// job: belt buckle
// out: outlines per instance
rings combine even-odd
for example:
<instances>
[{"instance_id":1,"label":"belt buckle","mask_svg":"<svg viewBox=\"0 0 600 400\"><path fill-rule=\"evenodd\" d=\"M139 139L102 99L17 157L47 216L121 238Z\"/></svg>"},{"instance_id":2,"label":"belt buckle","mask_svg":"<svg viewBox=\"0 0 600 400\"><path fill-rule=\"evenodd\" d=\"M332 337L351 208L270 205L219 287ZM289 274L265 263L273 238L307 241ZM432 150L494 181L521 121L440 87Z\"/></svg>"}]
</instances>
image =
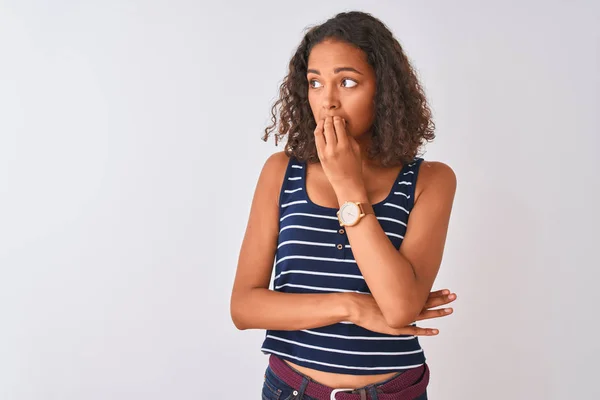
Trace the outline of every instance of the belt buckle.
<instances>
[{"instance_id":1,"label":"belt buckle","mask_svg":"<svg viewBox=\"0 0 600 400\"><path fill-rule=\"evenodd\" d=\"M336 400L336 394L342 392L347 391L351 391L355 390L351 388L347 389L343 389L343 388L341 389L333 389L330 396L330 400Z\"/></svg>"}]
</instances>

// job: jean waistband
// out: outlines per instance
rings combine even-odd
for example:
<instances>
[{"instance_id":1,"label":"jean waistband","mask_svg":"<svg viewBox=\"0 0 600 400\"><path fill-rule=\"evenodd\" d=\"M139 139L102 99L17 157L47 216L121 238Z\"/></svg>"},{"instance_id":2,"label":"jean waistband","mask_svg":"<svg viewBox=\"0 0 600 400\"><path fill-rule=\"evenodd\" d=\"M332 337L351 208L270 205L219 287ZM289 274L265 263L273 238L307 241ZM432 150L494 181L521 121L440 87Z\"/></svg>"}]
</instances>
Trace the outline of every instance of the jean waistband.
<instances>
[{"instance_id":1,"label":"jean waistband","mask_svg":"<svg viewBox=\"0 0 600 400\"><path fill-rule=\"evenodd\" d=\"M291 387L297 390L303 389L302 392L308 396L321 400L366 400L365 391L360 394L348 393L355 390L342 391L320 384L301 374L293 369L281 359L274 355L270 355L269 360L269 365L272 371L284 382ZM394 378L380 385L375 385L377 389L377 400L412 400L425 392L429 381L430 372L426 363L419 367L406 370L401 374ZM374 398L369 394L370 399Z\"/></svg>"}]
</instances>

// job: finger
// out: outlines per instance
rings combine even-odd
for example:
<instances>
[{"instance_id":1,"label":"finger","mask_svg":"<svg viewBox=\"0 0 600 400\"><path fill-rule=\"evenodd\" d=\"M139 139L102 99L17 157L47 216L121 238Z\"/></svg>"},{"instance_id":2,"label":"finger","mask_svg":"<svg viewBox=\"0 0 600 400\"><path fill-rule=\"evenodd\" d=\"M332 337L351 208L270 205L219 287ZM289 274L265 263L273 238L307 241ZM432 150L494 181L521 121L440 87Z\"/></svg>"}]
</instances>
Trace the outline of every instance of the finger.
<instances>
[{"instance_id":1,"label":"finger","mask_svg":"<svg viewBox=\"0 0 600 400\"><path fill-rule=\"evenodd\" d=\"M349 145L348 144L348 139L344 124L344 123L341 117L337 116L333 118L333 123L337 140L338 145L343 146Z\"/></svg>"},{"instance_id":2,"label":"finger","mask_svg":"<svg viewBox=\"0 0 600 400\"><path fill-rule=\"evenodd\" d=\"M434 336L440 333L438 329L425 328L421 328L417 327L412 335L417 336Z\"/></svg>"},{"instance_id":3,"label":"finger","mask_svg":"<svg viewBox=\"0 0 600 400\"><path fill-rule=\"evenodd\" d=\"M419 321L429 319L438 318L450 315L454 312L452 308L440 308L442 309L426 310L422 312L417 316L416 321Z\"/></svg>"},{"instance_id":4,"label":"finger","mask_svg":"<svg viewBox=\"0 0 600 400\"><path fill-rule=\"evenodd\" d=\"M434 336L439 333L439 329L429 328L423 328L415 326L408 326L404 328L397 329L395 334L400 335L404 335L425 336Z\"/></svg>"},{"instance_id":5,"label":"finger","mask_svg":"<svg viewBox=\"0 0 600 400\"><path fill-rule=\"evenodd\" d=\"M443 305L448 304L456 300L457 297L456 294L450 294L445 296L429 298L428 299L425 304L423 309L427 309L440 306Z\"/></svg>"},{"instance_id":6,"label":"finger","mask_svg":"<svg viewBox=\"0 0 600 400\"><path fill-rule=\"evenodd\" d=\"M450 291L447 289L441 289L443 290L439 290L431 292L430 291L429 298L435 297L439 297L441 296L450 294Z\"/></svg>"},{"instance_id":7,"label":"finger","mask_svg":"<svg viewBox=\"0 0 600 400\"><path fill-rule=\"evenodd\" d=\"M317 146L317 151L319 156L323 153L326 144L325 141L323 129L324 127L323 120L320 120L317 124L317 125L314 131L315 140L316 148Z\"/></svg>"},{"instance_id":8,"label":"finger","mask_svg":"<svg viewBox=\"0 0 600 400\"><path fill-rule=\"evenodd\" d=\"M325 120L324 125L324 133L326 144L329 145L335 146L337 144L337 140L333 124L333 118L328 116Z\"/></svg>"},{"instance_id":9,"label":"finger","mask_svg":"<svg viewBox=\"0 0 600 400\"><path fill-rule=\"evenodd\" d=\"M449 304L455 300L455 298L451 299L447 296L442 296L444 297L438 297L431 299L427 300L423 308L423 310L429 309Z\"/></svg>"}]
</instances>

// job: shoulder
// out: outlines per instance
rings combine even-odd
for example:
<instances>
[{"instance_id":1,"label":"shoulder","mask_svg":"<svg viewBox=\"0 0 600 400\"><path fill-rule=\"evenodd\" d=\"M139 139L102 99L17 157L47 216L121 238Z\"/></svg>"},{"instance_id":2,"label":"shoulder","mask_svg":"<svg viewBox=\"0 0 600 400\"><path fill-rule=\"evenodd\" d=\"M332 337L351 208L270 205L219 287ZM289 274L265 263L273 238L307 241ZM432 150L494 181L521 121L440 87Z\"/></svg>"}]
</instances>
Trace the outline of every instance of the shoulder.
<instances>
[{"instance_id":1,"label":"shoulder","mask_svg":"<svg viewBox=\"0 0 600 400\"><path fill-rule=\"evenodd\" d=\"M452 185L456 186L456 182L457 180L456 175L452 168L448 165L442 162L438 161L427 161L423 160L421 164L419 173L419 177L426 183L431 183L438 184L442 183L448 185Z\"/></svg>"},{"instance_id":2,"label":"shoulder","mask_svg":"<svg viewBox=\"0 0 600 400\"><path fill-rule=\"evenodd\" d=\"M289 158L284 151L273 153L273 154L269 156L265 162L263 169L267 169L274 172L283 170L284 173L289 162Z\"/></svg>"},{"instance_id":3,"label":"shoulder","mask_svg":"<svg viewBox=\"0 0 600 400\"><path fill-rule=\"evenodd\" d=\"M419 169L418 178L416 186L415 201L426 191L431 193L435 192L437 196L443 196L453 198L457 187L457 178L455 173L449 165L439 161L427 161L423 160Z\"/></svg>"},{"instance_id":4,"label":"shoulder","mask_svg":"<svg viewBox=\"0 0 600 400\"><path fill-rule=\"evenodd\" d=\"M276 181L273 183L281 183L284 179L287 168L289 161L289 157L282 150L281 152L277 152L269 156L265 162L262 170L261 175L265 176L269 181Z\"/></svg>"}]
</instances>

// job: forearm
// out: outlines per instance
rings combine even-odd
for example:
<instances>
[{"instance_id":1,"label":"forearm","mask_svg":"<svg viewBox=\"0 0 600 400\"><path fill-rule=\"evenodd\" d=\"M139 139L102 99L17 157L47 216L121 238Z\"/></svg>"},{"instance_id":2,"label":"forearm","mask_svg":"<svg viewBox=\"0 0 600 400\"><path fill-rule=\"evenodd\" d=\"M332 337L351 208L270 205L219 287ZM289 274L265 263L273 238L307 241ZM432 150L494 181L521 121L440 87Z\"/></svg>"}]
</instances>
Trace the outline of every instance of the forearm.
<instances>
[{"instance_id":1,"label":"forearm","mask_svg":"<svg viewBox=\"0 0 600 400\"><path fill-rule=\"evenodd\" d=\"M367 215L357 226L348 228L346 230L355 259L369 288L388 324L392 327L401 327L412 323L421 309L421 300L419 296L418 283L412 266L393 245L385 233L374 215Z\"/></svg>"},{"instance_id":2,"label":"forearm","mask_svg":"<svg viewBox=\"0 0 600 400\"><path fill-rule=\"evenodd\" d=\"M355 259L360 270L388 325L392 327L401 327L412 323L420 311L422 304L427 298L421 299L420 294L424 290L419 290L417 277L411 264L393 245L382 228L375 215L368 214L355 226L345 228L352 250ZM364 192L349 189L349 191L339 190L338 197L340 204L347 200L369 202L368 197Z\"/></svg>"},{"instance_id":3,"label":"forearm","mask_svg":"<svg viewBox=\"0 0 600 400\"><path fill-rule=\"evenodd\" d=\"M255 288L232 296L231 303L231 314L234 324L239 329L299 330L325 326L348 320L353 312L350 296L345 296L345 293L311 294L284 293L262 288Z\"/></svg>"}]
</instances>

